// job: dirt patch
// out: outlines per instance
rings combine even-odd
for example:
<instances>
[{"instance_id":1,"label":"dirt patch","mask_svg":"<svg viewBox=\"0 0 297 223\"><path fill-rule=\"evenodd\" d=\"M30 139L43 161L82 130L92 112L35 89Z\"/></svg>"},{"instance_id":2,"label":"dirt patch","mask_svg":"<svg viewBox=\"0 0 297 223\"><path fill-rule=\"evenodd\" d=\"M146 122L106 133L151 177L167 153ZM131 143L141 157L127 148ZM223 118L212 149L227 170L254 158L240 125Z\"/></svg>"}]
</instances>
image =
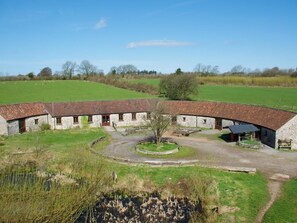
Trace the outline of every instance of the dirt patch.
<instances>
[{"instance_id":1,"label":"dirt patch","mask_svg":"<svg viewBox=\"0 0 297 223\"><path fill-rule=\"evenodd\" d=\"M268 187L270 195L270 197L271 197L269 201L263 208L259 213L256 219L255 223L261 223L263 218L265 214L269 209L275 201L279 195L280 193L283 182L279 181L271 180L268 183Z\"/></svg>"}]
</instances>

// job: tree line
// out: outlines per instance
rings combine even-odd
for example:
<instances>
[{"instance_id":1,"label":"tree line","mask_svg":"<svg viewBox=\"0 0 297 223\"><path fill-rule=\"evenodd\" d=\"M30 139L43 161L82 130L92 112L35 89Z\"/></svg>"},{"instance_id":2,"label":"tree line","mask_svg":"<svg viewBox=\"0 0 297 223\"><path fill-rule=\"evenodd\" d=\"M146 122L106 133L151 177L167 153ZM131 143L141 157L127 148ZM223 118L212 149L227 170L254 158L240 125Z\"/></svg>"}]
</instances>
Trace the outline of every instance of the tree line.
<instances>
[{"instance_id":1,"label":"tree line","mask_svg":"<svg viewBox=\"0 0 297 223\"><path fill-rule=\"evenodd\" d=\"M139 76L143 75L150 76L158 76L163 74L154 70L139 70L135 65L129 64L117 66L112 66L108 73L104 73L104 71L93 64L89 60L84 60L79 64L72 61L66 61L62 66L60 71L53 72L50 67L45 67L41 69L39 73L35 75L33 72L23 75L22 74L18 75L20 79L24 78L33 79L86 79L91 76L102 76L104 75L119 76L123 77L128 76ZM220 72L219 66L215 65L205 65L199 62L192 71L184 72L184 74L194 74L200 76L218 76L216 75L225 76L258 76L263 77L286 76L297 77L297 68L282 69L276 66L271 68L262 69L254 69L254 70L238 65L233 66L229 71L224 72Z\"/></svg>"}]
</instances>

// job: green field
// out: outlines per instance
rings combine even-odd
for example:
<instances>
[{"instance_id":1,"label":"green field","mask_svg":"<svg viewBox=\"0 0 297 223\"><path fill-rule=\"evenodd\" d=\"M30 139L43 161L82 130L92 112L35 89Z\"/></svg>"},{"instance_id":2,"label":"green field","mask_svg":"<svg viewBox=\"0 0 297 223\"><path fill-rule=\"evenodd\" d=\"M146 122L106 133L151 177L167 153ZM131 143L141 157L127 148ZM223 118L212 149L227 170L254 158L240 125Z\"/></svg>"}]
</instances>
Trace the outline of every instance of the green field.
<instances>
[{"instance_id":1,"label":"green field","mask_svg":"<svg viewBox=\"0 0 297 223\"><path fill-rule=\"evenodd\" d=\"M297 222L297 195L296 191L297 187L297 179L293 179L288 182L285 183L282 193L278 200L276 200L272 207L269 209L264 218L263 222L266 223L293 223Z\"/></svg>"},{"instance_id":2,"label":"green field","mask_svg":"<svg viewBox=\"0 0 297 223\"><path fill-rule=\"evenodd\" d=\"M199 85L198 96L192 96L191 99L196 100L218 101L225 102L238 103L260 105L287 110L297 111L297 88L275 87L263 87L241 86L219 85ZM137 79L132 81L135 82L146 83L151 85L158 86L159 82L159 79Z\"/></svg>"},{"instance_id":3,"label":"green field","mask_svg":"<svg viewBox=\"0 0 297 223\"><path fill-rule=\"evenodd\" d=\"M146 94L118 88L98 83L85 81L14 81L8 82L0 82L0 104L20 103L25 102L51 102L74 101L99 100L131 99L134 98L150 98L154 96Z\"/></svg>"}]
</instances>

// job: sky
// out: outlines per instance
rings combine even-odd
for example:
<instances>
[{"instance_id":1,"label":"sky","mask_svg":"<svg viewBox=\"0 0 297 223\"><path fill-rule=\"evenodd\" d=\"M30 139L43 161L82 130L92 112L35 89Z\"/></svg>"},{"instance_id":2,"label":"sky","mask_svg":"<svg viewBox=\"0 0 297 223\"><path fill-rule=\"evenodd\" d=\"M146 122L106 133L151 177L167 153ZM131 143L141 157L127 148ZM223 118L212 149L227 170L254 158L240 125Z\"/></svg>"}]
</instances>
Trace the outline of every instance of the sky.
<instances>
[{"instance_id":1,"label":"sky","mask_svg":"<svg viewBox=\"0 0 297 223\"><path fill-rule=\"evenodd\" d=\"M11 75L26 74L30 72L39 73L42 68L49 67L54 71L62 71L62 65L67 61L72 61L78 64L83 60L88 60L106 73L114 66L133 64L140 70L153 70L164 73L173 73L178 67L185 71L192 71L197 64L219 66L219 71L224 72L230 70L233 66L238 65L252 69L263 69L277 66L284 69L297 67L297 0L0 0L0 75Z\"/></svg>"}]
</instances>

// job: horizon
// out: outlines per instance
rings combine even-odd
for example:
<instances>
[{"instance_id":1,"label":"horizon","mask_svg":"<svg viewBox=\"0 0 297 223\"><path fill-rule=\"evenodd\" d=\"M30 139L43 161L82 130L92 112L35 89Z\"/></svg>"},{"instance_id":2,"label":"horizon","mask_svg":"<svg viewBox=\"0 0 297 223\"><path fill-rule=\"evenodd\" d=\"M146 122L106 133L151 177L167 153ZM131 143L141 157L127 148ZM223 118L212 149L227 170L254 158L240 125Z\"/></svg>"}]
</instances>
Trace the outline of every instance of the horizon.
<instances>
[{"instance_id":1,"label":"horizon","mask_svg":"<svg viewBox=\"0 0 297 223\"><path fill-rule=\"evenodd\" d=\"M61 70L63 64L67 61L72 61L78 64L83 60L88 60L106 73L110 71L110 67L128 64L135 65L138 70L153 70L164 74L173 73L178 68L185 72L192 72L196 64L218 66L221 74L238 65L254 70L276 67L283 69L296 68L297 30L297 17L296 12L297 2L293 0L252 0L246 1L230 0L226 1L212 0L166 0L158 2L146 0L140 2L135 0L119 1L120 0L100 1L93 0L81 1L75 0L70 2L55 0L50 1L22 0L0 0L0 24L4 35L0 35L0 76L13 76L33 72L37 75L43 67L50 67L54 72Z\"/></svg>"}]
</instances>

